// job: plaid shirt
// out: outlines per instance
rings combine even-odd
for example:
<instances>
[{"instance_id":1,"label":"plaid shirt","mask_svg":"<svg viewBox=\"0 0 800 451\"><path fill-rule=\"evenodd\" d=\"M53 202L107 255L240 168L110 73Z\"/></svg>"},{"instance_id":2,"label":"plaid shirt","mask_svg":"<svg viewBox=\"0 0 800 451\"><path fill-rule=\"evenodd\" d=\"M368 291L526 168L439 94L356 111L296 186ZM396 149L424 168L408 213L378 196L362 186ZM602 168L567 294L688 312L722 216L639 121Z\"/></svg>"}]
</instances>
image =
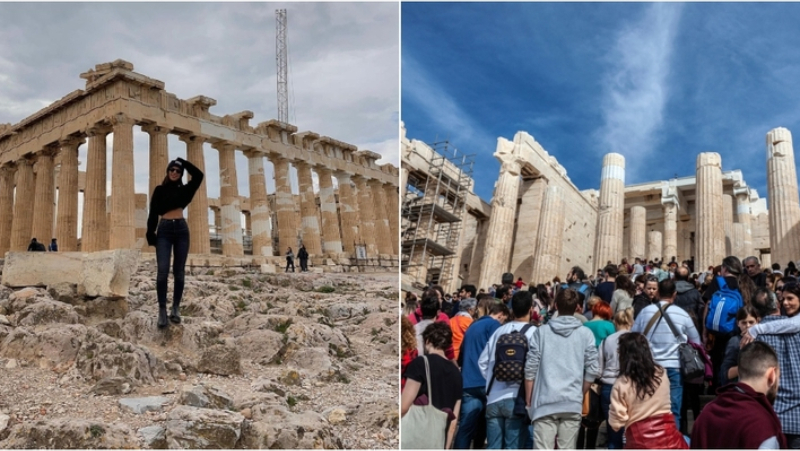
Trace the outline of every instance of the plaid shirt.
<instances>
[{"instance_id":1,"label":"plaid shirt","mask_svg":"<svg viewBox=\"0 0 800 451\"><path fill-rule=\"evenodd\" d=\"M779 358L780 370L780 377L777 398L773 407L781 422L784 434L800 435L800 357L800 333L772 335L763 335L759 334L756 340L765 342L774 348ZM767 322L785 318L778 316L766 316L761 322Z\"/></svg>"}]
</instances>

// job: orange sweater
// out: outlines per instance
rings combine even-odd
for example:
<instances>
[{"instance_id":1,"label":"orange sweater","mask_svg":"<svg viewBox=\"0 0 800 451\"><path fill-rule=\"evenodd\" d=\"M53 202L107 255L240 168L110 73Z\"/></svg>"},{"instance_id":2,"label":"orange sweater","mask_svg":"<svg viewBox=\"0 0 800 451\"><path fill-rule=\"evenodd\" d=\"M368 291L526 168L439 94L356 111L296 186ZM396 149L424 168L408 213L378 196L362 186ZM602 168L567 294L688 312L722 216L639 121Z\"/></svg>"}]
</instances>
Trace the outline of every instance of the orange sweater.
<instances>
[{"instance_id":1,"label":"orange sweater","mask_svg":"<svg viewBox=\"0 0 800 451\"><path fill-rule=\"evenodd\" d=\"M457 315L450 319L450 325L452 333L452 342L456 361L458 358L461 344L466 330L471 324L474 319L470 316Z\"/></svg>"}]
</instances>

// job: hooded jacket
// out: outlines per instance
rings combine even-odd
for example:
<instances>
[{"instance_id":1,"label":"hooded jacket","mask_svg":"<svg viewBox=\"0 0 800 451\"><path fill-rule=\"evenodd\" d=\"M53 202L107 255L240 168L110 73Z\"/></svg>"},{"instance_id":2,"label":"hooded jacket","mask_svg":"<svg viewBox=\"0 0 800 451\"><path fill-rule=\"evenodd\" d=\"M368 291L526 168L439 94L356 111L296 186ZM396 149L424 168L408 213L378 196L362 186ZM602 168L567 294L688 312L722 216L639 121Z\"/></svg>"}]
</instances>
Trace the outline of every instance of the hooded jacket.
<instances>
[{"instance_id":1,"label":"hooded jacket","mask_svg":"<svg viewBox=\"0 0 800 451\"><path fill-rule=\"evenodd\" d=\"M534 381L530 414L531 420L558 413L581 413L583 397L583 381L593 382L600 374L599 370L597 350L593 333L576 318L572 316L559 316L537 329L530 340L525 369L525 379Z\"/></svg>"},{"instance_id":2,"label":"hooded jacket","mask_svg":"<svg viewBox=\"0 0 800 451\"><path fill-rule=\"evenodd\" d=\"M692 283L682 280L678 280L675 285L677 293L676 298L673 304L682 308L690 315L697 326L699 326L702 321L703 313L705 304L699 291L694 286Z\"/></svg>"},{"instance_id":3,"label":"hooded jacket","mask_svg":"<svg viewBox=\"0 0 800 451\"><path fill-rule=\"evenodd\" d=\"M781 429L781 424L772 406L764 394L755 391L749 385L740 382L722 386L717 392L717 398L706 405L695 422L692 430L691 447L705 449L757 449L768 440L775 440L782 450L787 448L786 439Z\"/></svg>"}]
</instances>

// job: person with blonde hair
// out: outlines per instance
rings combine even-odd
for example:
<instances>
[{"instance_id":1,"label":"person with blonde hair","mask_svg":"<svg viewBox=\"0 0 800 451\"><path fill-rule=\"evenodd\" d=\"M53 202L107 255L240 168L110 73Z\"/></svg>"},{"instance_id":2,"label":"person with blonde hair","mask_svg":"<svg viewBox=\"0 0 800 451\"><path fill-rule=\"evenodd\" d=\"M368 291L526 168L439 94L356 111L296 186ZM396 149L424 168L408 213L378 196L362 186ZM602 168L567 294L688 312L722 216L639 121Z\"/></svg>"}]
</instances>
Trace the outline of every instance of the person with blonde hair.
<instances>
[{"instance_id":1,"label":"person with blonde hair","mask_svg":"<svg viewBox=\"0 0 800 451\"><path fill-rule=\"evenodd\" d=\"M617 379L619 371L619 363L618 342L620 337L629 332L633 324L633 308L618 311L614 316L613 321L616 332L604 339L600 345L598 351L598 359L601 376L600 375L601 389L600 405L605 420L608 424L612 388ZM607 433L608 439L608 449L621 449L623 445L624 428L617 431L612 430L609 426Z\"/></svg>"},{"instance_id":2,"label":"person with blonde hair","mask_svg":"<svg viewBox=\"0 0 800 451\"><path fill-rule=\"evenodd\" d=\"M404 314L401 318L401 391L405 386L406 381L405 372L407 367L418 355L417 341L414 326L408 318Z\"/></svg>"}]
</instances>

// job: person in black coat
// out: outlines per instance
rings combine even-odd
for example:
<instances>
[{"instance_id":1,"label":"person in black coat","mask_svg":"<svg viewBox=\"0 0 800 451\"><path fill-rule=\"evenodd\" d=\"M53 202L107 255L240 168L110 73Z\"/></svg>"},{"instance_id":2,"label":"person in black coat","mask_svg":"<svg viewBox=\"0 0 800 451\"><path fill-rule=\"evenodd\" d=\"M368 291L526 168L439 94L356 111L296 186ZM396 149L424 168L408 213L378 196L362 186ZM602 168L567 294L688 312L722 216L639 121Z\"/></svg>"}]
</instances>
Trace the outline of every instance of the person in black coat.
<instances>
[{"instance_id":1,"label":"person in black coat","mask_svg":"<svg viewBox=\"0 0 800 451\"><path fill-rule=\"evenodd\" d=\"M309 255L304 245L301 245L297 255L300 264L301 272L308 272L308 268L307 266Z\"/></svg>"}]
</instances>

